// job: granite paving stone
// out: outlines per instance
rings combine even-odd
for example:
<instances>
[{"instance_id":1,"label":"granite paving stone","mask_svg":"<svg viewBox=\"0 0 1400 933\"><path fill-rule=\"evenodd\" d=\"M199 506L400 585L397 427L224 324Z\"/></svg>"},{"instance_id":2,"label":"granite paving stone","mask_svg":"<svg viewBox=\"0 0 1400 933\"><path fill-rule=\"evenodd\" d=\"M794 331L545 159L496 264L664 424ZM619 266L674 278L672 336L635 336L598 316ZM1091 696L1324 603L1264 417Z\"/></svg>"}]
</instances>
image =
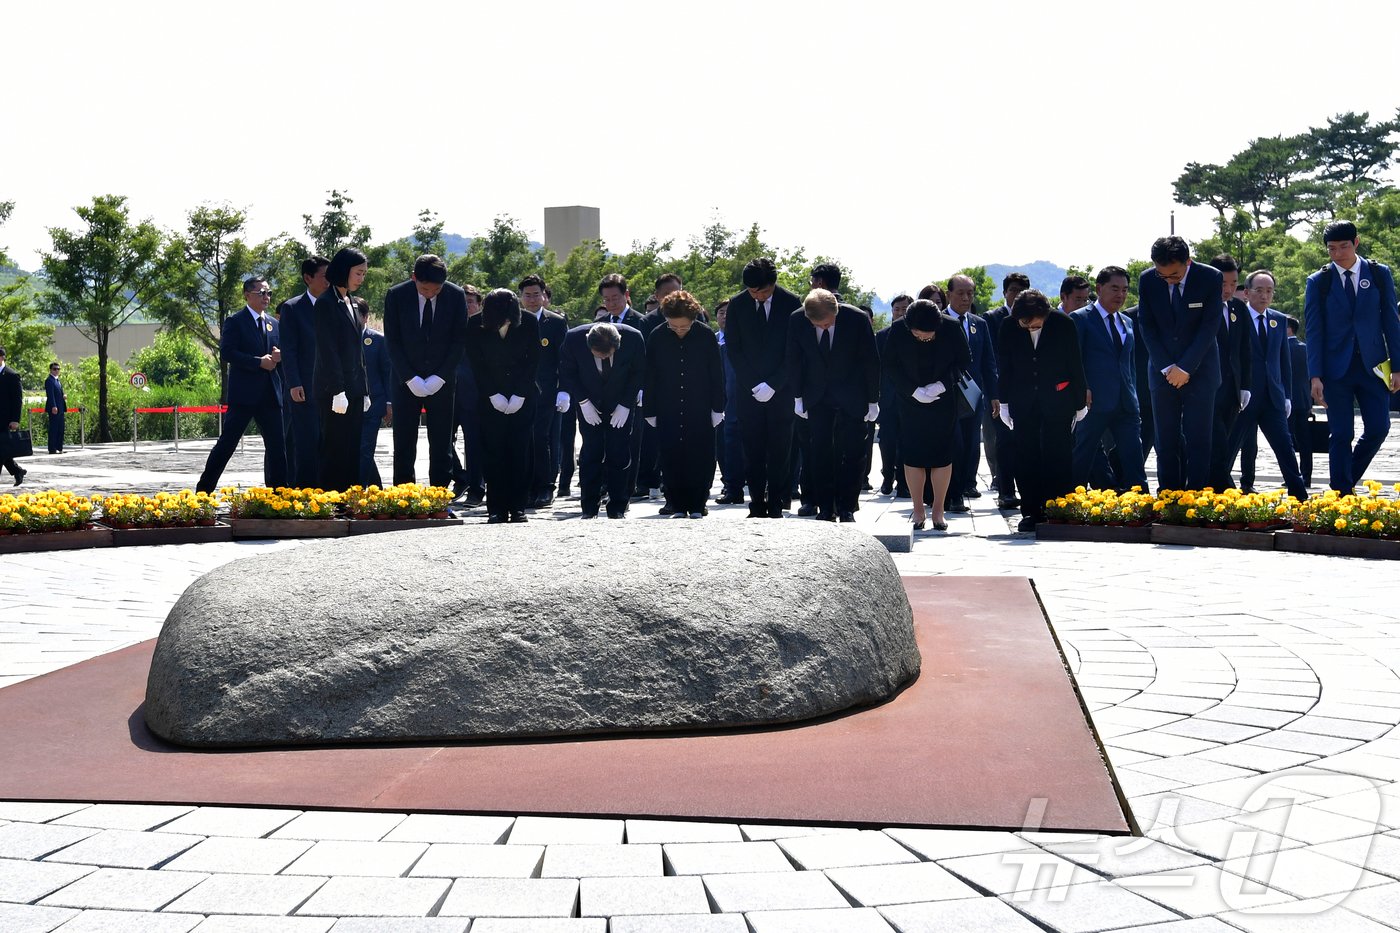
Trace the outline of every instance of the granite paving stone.
<instances>
[{"instance_id":1,"label":"granite paving stone","mask_svg":"<svg viewBox=\"0 0 1400 933\"><path fill-rule=\"evenodd\" d=\"M546 847L540 876L569 878L662 876L663 872L662 847L658 844L571 844L563 843Z\"/></svg>"},{"instance_id":2,"label":"granite paving stone","mask_svg":"<svg viewBox=\"0 0 1400 933\"><path fill-rule=\"evenodd\" d=\"M884 833L875 831L863 831L856 834L840 836L811 836L779 840L777 844L799 868L810 870L854 866L889 864L919 861L916 856Z\"/></svg>"},{"instance_id":3,"label":"granite paving stone","mask_svg":"<svg viewBox=\"0 0 1400 933\"><path fill-rule=\"evenodd\" d=\"M749 933L749 927L741 914L716 914L706 915L692 914L688 915L646 915L617 917L609 921L609 933Z\"/></svg>"},{"instance_id":4,"label":"granite paving stone","mask_svg":"<svg viewBox=\"0 0 1400 933\"><path fill-rule=\"evenodd\" d=\"M309 840L285 839L255 839L240 837L210 837L184 852L164 866L163 870L250 874L274 874L283 870L315 844Z\"/></svg>"},{"instance_id":5,"label":"granite paving stone","mask_svg":"<svg viewBox=\"0 0 1400 933\"><path fill-rule=\"evenodd\" d=\"M142 832L123 830L104 830L48 856L45 861L82 864L106 867L150 869L163 864L202 841L204 837L172 833Z\"/></svg>"},{"instance_id":6,"label":"granite paving stone","mask_svg":"<svg viewBox=\"0 0 1400 933\"><path fill-rule=\"evenodd\" d=\"M1321 843L1375 833L1374 823L1322 811L1305 806L1279 807L1233 818L1234 822L1305 843Z\"/></svg>"},{"instance_id":7,"label":"granite paving stone","mask_svg":"<svg viewBox=\"0 0 1400 933\"><path fill-rule=\"evenodd\" d=\"M156 914L111 910L85 910L63 925L61 929L67 933L187 933L203 921L204 917L175 914Z\"/></svg>"},{"instance_id":8,"label":"granite paving stone","mask_svg":"<svg viewBox=\"0 0 1400 933\"><path fill-rule=\"evenodd\" d=\"M450 884L444 879L360 877L331 878L295 911L299 916L361 916L365 917L426 916L440 903Z\"/></svg>"},{"instance_id":9,"label":"granite paving stone","mask_svg":"<svg viewBox=\"0 0 1400 933\"><path fill-rule=\"evenodd\" d=\"M795 870L791 862L777 844L771 841L759 842L713 842L668 844L663 846L668 875L698 875L728 873L750 873Z\"/></svg>"},{"instance_id":10,"label":"granite paving stone","mask_svg":"<svg viewBox=\"0 0 1400 933\"><path fill-rule=\"evenodd\" d=\"M877 910L866 908L856 909L832 910L817 909L750 912L745 916L753 933L892 933L893 929Z\"/></svg>"},{"instance_id":11,"label":"granite paving stone","mask_svg":"<svg viewBox=\"0 0 1400 933\"><path fill-rule=\"evenodd\" d=\"M331 811L311 811L302 814L272 833L272 838L354 841L376 841L382 838L406 818L404 813L387 813Z\"/></svg>"},{"instance_id":12,"label":"granite paving stone","mask_svg":"<svg viewBox=\"0 0 1400 933\"><path fill-rule=\"evenodd\" d=\"M750 911L833 908L850 906L849 902L823 873L813 871L710 875L703 878L705 888L716 909L725 913L746 913Z\"/></svg>"},{"instance_id":13,"label":"granite paving stone","mask_svg":"<svg viewBox=\"0 0 1400 933\"><path fill-rule=\"evenodd\" d=\"M475 921L471 929L472 933L606 933L608 922L605 918L486 918Z\"/></svg>"},{"instance_id":14,"label":"granite paving stone","mask_svg":"<svg viewBox=\"0 0 1400 933\"><path fill-rule=\"evenodd\" d=\"M935 863L920 863L827 869L826 875L848 899L859 906L876 907L898 904L983 896L980 892Z\"/></svg>"},{"instance_id":15,"label":"granite paving stone","mask_svg":"<svg viewBox=\"0 0 1400 933\"><path fill-rule=\"evenodd\" d=\"M535 845L503 845L443 843L430 845L426 853L414 865L409 874L413 877L502 877L527 878L538 877L546 847Z\"/></svg>"},{"instance_id":16,"label":"granite paving stone","mask_svg":"<svg viewBox=\"0 0 1400 933\"><path fill-rule=\"evenodd\" d=\"M1037 849L1030 851L988 854L942 860L938 864L959 877L980 889L995 895L999 895L1046 886L1062 886L1083 881L1097 880L1098 876L1073 862L1047 851Z\"/></svg>"},{"instance_id":17,"label":"granite paving stone","mask_svg":"<svg viewBox=\"0 0 1400 933\"><path fill-rule=\"evenodd\" d=\"M383 841L437 843L494 844L503 842L515 821L513 817L456 815L444 814L410 814L383 837Z\"/></svg>"},{"instance_id":18,"label":"granite paving stone","mask_svg":"<svg viewBox=\"0 0 1400 933\"><path fill-rule=\"evenodd\" d=\"M452 884L446 900L437 913L441 916L496 917L570 917L576 913L579 897L579 881L572 879L471 878L455 880Z\"/></svg>"},{"instance_id":19,"label":"granite paving stone","mask_svg":"<svg viewBox=\"0 0 1400 933\"><path fill-rule=\"evenodd\" d=\"M286 874L317 875L324 876L349 875L397 878L404 876L429 847L426 843L325 841L316 843L282 871Z\"/></svg>"},{"instance_id":20,"label":"granite paving stone","mask_svg":"<svg viewBox=\"0 0 1400 933\"><path fill-rule=\"evenodd\" d=\"M99 803L58 818L54 822L58 824L135 831L146 831L164 825L185 814L193 811L194 807L168 805L103 804Z\"/></svg>"},{"instance_id":21,"label":"granite paving stone","mask_svg":"<svg viewBox=\"0 0 1400 933\"><path fill-rule=\"evenodd\" d=\"M10 933L49 933L77 915L78 911L64 908L42 907L33 905L0 903L0 929Z\"/></svg>"},{"instance_id":22,"label":"granite paving stone","mask_svg":"<svg viewBox=\"0 0 1400 933\"><path fill-rule=\"evenodd\" d=\"M32 823L45 823L92 806L86 803L54 803L19 801L0 801L0 819Z\"/></svg>"},{"instance_id":23,"label":"granite paving stone","mask_svg":"<svg viewBox=\"0 0 1400 933\"><path fill-rule=\"evenodd\" d=\"M1196 918L1192 919L1180 919L1172 921L1123 928L1115 933L1236 933L1237 929L1215 918Z\"/></svg>"},{"instance_id":24,"label":"granite paving stone","mask_svg":"<svg viewBox=\"0 0 1400 933\"><path fill-rule=\"evenodd\" d=\"M86 827L62 826L39 823L24 823L17 822L0 825L0 858L31 860L50 854L97 833L97 829Z\"/></svg>"},{"instance_id":25,"label":"granite paving stone","mask_svg":"<svg viewBox=\"0 0 1400 933\"><path fill-rule=\"evenodd\" d=\"M331 933L465 933L471 923L469 919L453 917L393 918L376 917L378 918L342 918L335 921Z\"/></svg>"},{"instance_id":26,"label":"granite paving stone","mask_svg":"<svg viewBox=\"0 0 1400 933\"><path fill-rule=\"evenodd\" d=\"M81 872L81 877L46 897L41 903L51 906L139 911L156 911L208 877L201 873L153 871L107 868L92 870L87 866L72 866L72 870ZM46 864L42 867L56 868L60 866Z\"/></svg>"},{"instance_id":27,"label":"granite paving stone","mask_svg":"<svg viewBox=\"0 0 1400 933\"><path fill-rule=\"evenodd\" d=\"M1231 911L1220 914L1217 918L1247 933L1391 933L1393 927L1370 919L1327 900L1301 901L1278 908L1273 907L1252 911Z\"/></svg>"},{"instance_id":28,"label":"granite paving stone","mask_svg":"<svg viewBox=\"0 0 1400 933\"><path fill-rule=\"evenodd\" d=\"M1158 872L1207 863L1206 857L1145 837L1112 836L1093 840L1049 845L1048 850L1069 860L1081 864L1095 872L1112 878Z\"/></svg>"},{"instance_id":29,"label":"granite paving stone","mask_svg":"<svg viewBox=\"0 0 1400 933\"><path fill-rule=\"evenodd\" d=\"M1393 883L1365 888L1352 893L1341 902L1347 909L1374 920L1393 925L1400 916L1400 883Z\"/></svg>"},{"instance_id":30,"label":"granite paving stone","mask_svg":"<svg viewBox=\"0 0 1400 933\"><path fill-rule=\"evenodd\" d=\"M261 914L283 916L292 914L295 909L315 893L329 879L299 876L242 875L214 875L188 891L163 909L168 912L182 912L208 914Z\"/></svg>"},{"instance_id":31,"label":"granite paving stone","mask_svg":"<svg viewBox=\"0 0 1400 933\"><path fill-rule=\"evenodd\" d=\"M1221 868L1260 882L1301 899L1348 892L1362 888L1392 882L1390 878L1330 857L1308 848L1277 851L1247 858L1231 859L1220 864Z\"/></svg>"},{"instance_id":32,"label":"granite paving stone","mask_svg":"<svg viewBox=\"0 0 1400 933\"><path fill-rule=\"evenodd\" d=\"M1212 864L1158 873L1122 878L1113 883L1188 917L1212 916L1234 909L1280 904L1298 899L1288 894L1222 870Z\"/></svg>"},{"instance_id":33,"label":"granite paving stone","mask_svg":"<svg viewBox=\"0 0 1400 933\"><path fill-rule=\"evenodd\" d=\"M1165 922L1180 918L1177 914L1141 896L1109 882L1092 882L1064 887L1039 889L1026 896L1005 897L1014 907L1057 933L1097 933L1133 925Z\"/></svg>"},{"instance_id":34,"label":"granite paving stone","mask_svg":"<svg viewBox=\"0 0 1400 933\"><path fill-rule=\"evenodd\" d=\"M1045 933L1043 928L997 898L985 897L980 899L965 899L884 907L879 911L898 933L1025 933Z\"/></svg>"},{"instance_id":35,"label":"granite paving stone","mask_svg":"<svg viewBox=\"0 0 1400 933\"><path fill-rule=\"evenodd\" d=\"M743 835L738 824L731 823L637 819L627 819L625 823L626 830L625 837L628 844L643 843L682 843L743 842Z\"/></svg>"},{"instance_id":36,"label":"granite paving stone","mask_svg":"<svg viewBox=\"0 0 1400 933\"><path fill-rule=\"evenodd\" d=\"M209 836L258 838L266 836L302 814L300 810L245 807L208 806L199 808L162 826L159 831Z\"/></svg>"},{"instance_id":37,"label":"granite paving stone","mask_svg":"<svg viewBox=\"0 0 1400 933\"><path fill-rule=\"evenodd\" d=\"M709 914L710 907L702 880L697 877L603 877L581 879L579 916L607 917L630 914Z\"/></svg>"},{"instance_id":38,"label":"granite paving stone","mask_svg":"<svg viewBox=\"0 0 1400 933\"><path fill-rule=\"evenodd\" d=\"M305 917L282 917L243 915L213 915L208 917L195 929L196 933L327 933L337 921L333 918Z\"/></svg>"},{"instance_id":39,"label":"granite paving stone","mask_svg":"<svg viewBox=\"0 0 1400 933\"><path fill-rule=\"evenodd\" d=\"M745 841L770 841L801 836L849 834L859 831L855 829L839 827L813 827L758 824L739 824Z\"/></svg>"},{"instance_id":40,"label":"granite paving stone","mask_svg":"<svg viewBox=\"0 0 1400 933\"><path fill-rule=\"evenodd\" d=\"M625 821L612 819L524 816L517 818L506 841L510 844L544 844L567 843L590 844L619 844L624 842Z\"/></svg>"},{"instance_id":41,"label":"granite paving stone","mask_svg":"<svg viewBox=\"0 0 1400 933\"><path fill-rule=\"evenodd\" d=\"M25 903L37 900L60 889L95 870L92 866L75 866L20 860L0 859L0 902Z\"/></svg>"}]
</instances>

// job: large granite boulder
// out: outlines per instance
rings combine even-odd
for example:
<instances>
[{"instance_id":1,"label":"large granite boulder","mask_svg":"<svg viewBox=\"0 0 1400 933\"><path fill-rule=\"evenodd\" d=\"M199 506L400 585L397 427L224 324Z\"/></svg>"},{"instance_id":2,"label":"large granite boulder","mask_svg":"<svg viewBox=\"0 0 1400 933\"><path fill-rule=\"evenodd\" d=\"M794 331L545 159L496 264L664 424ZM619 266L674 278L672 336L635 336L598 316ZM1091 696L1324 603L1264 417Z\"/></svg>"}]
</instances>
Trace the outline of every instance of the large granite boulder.
<instances>
[{"instance_id":1,"label":"large granite boulder","mask_svg":"<svg viewBox=\"0 0 1400 933\"><path fill-rule=\"evenodd\" d=\"M748 726L805 719L887 699L920 671L910 605L888 552L865 533L826 523L787 521L730 523L633 520L458 527L329 540L221 566L193 583L171 610L155 649L144 712L151 731L170 742L199 747L551 736L607 732Z\"/></svg>"}]
</instances>

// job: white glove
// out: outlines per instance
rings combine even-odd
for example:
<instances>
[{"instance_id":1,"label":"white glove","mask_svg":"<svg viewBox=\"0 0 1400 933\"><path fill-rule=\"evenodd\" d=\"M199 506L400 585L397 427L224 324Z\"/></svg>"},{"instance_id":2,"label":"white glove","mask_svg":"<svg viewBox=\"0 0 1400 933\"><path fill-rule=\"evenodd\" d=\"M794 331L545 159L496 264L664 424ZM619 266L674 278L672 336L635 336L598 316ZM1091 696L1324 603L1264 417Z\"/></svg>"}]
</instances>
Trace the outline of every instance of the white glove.
<instances>
[{"instance_id":1,"label":"white glove","mask_svg":"<svg viewBox=\"0 0 1400 933\"><path fill-rule=\"evenodd\" d=\"M1243 411L1248 405L1252 397L1252 394L1250 390L1241 390L1239 393L1239 399L1240 411Z\"/></svg>"},{"instance_id":2,"label":"white glove","mask_svg":"<svg viewBox=\"0 0 1400 933\"><path fill-rule=\"evenodd\" d=\"M431 396L445 386L445 381L439 376L434 374L421 381L424 389L424 396Z\"/></svg>"},{"instance_id":3,"label":"white glove","mask_svg":"<svg viewBox=\"0 0 1400 933\"><path fill-rule=\"evenodd\" d=\"M1076 412L1071 425L1076 425L1086 417L1089 410L1088 405Z\"/></svg>"},{"instance_id":4,"label":"white glove","mask_svg":"<svg viewBox=\"0 0 1400 933\"><path fill-rule=\"evenodd\" d=\"M646 417L645 421L651 428L655 429L657 426L657 420L656 416Z\"/></svg>"},{"instance_id":5,"label":"white glove","mask_svg":"<svg viewBox=\"0 0 1400 933\"><path fill-rule=\"evenodd\" d=\"M556 396L555 407L557 412L564 413L568 411L571 401L570 396L567 392L559 391Z\"/></svg>"},{"instance_id":6,"label":"white glove","mask_svg":"<svg viewBox=\"0 0 1400 933\"><path fill-rule=\"evenodd\" d=\"M799 417L805 418L808 417L802 398L794 398L794 413Z\"/></svg>"},{"instance_id":7,"label":"white glove","mask_svg":"<svg viewBox=\"0 0 1400 933\"><path fill-rule=\"evenodd\" d=\"M609 423L612 428L619 429L625 426L631 411L620 403L614 410L610 419Z\"/></svg>"},{"instance_id":8,"label":"white glove","mask_svg":"<svg viewBox=\"0 0 1400 933\"><path fill-rule=\"evenodd\" d=\"M369 396L365 396L363 400L363 405L362 412L367 412L369 409L371 404L371 400Z\"/></svg>"},{"instance_id":9,"label":"white glove","mask_svg":"<svg viewBox=\"0 0 1400 933\"><path fill-rule=\"evenodd\" d=\"M924 387L931 400L935 401L947 390L942 382L939 381Z\"/></svg>"},{"instance_id":10,"label":"white glove","mask_svg":"<svg viewBox=\"0 0 1400 933\"><path fill-rule=\"evenodd\" d=\"M406 384L411 393L417 397L426 397L428 393L425 382L421 377L416 376L409 380Z\"/></svg>"},{"instance_id":11,"label":"white glove","mask_svg":"<svg viewBox=\"0 0 1400 933\"><path fill-rule=\"evenodd\" d=\"M494 409L503 414L508 414L508 401L504 395L498 393L490 396L489 401Z\"/></svg>"},{"instance_id":12,"label":"white glove","mask_svg":"<svg viewBox=\"0 0 1400 933\"><path fill-rule=\"evenodd\" d=\"M636 405L639 407L643 404L643 396L644 390L639 388L638 392Z\"/></svg>"},{"instance_id":13,"label":"white glove","mask_svg":"<svg viewBox=\"0 0 1400 933\"><path fill-rule=\"evenodd\" d=\"M506 414L513 414L519 411L523 405L524 401L523 397L513 395L507 399L507 406L504 412Z\"/></svg>"},{"instance_id":14,"label":"white glove","mask_svg":"<svg viewBox=\"0 0 1400 933\"><path fill-rule=\"evenodd\" d=\"M349 405L346 393L342 391L338 393L333 397L331 405L333 412L340 415L344 415L348 410Z\"/></svg>"},{"instance_id":15,"label":"white glove","mask_svg":"<svg viewBox=\"0 0 1400 933\"><path fill-rule=\"evenodd\" d=\"M928 404L934 402L934 397L930 395L925 387L918 387L913 394L913 398L917 401L923 404Z\"/></svg>"},{"instance_id":16,"label":"white glove","mask_svg":"<svg viewBox=\"0 0 1400 933\"><path fill-rule=\"evenodd\" d=\"M752 388L751 393L756 400L761 403L767 403L775 394L775 390L769 386L766 382L762 382Z\"/></svg>"},{"instance_id":17,"label":"white glove","mask_svg":"<svg viewBox=\"0 0 1400 933\"><path fill-rule=\"evenodd\" d=\"M725 420L725 413L721 411L713 411L711 417L712 423L712 427L717 427Z\"/></svg>"},{"instance_id":18,"label":"white glove","mask_svg":"<svg viewBox=\"0 0 1400 933\"><path fill-rule=\"evenodd\" d=\"M584 399L579 406L581 415L586 423L595 427L601 424L602 419L595 405L589 399Z\"/></svg>"},{"instance_id":19,"label":"white glove","mask_svg":"<svg viewBox=\"0 0 1400 933\"><path fill-rule=\"evenodd\" d=\"M1014 424L1009 409L1009 405L1003 403L1000 407L999 413L999 417L1009 430L1014 430Z\"/></svg>"},{"instance_id":20,"label":"white glove","mask_svg":"<svg viewBox=\"0 0 1400 933\"><path fill-rule=\"evenodd\" d=\"M1291 399L1285 399L1285 419L1291 418L1292 407L1292 403Z\"/></svg>"},{"instance_id":21,"label":"white glove","mask_svg":"<svg viewBox=\"0 0 1400 933\"><path fill-rule=\"evenodd\" d=\"M870 403L864 420L866 422L873 422L878 419L880 411L878 403Z\"/></svg>"}]
</instances>

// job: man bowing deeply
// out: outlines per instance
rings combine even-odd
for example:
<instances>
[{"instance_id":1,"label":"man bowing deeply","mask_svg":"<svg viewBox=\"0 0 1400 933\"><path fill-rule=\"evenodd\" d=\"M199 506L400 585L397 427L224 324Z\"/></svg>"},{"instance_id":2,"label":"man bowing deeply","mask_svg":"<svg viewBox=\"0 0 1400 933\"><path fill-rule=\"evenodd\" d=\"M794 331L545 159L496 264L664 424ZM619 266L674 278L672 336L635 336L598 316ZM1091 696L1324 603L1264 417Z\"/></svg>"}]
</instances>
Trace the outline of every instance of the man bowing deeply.
<instances>
[{"instance_id":1,"label":"man bowing deeply","mask_svg":"<svg viewBox=\"0 0 1400 933\"><path fill-rule=\"evenodd\" d=\"M1188 244L1181 237L1167 236L1154 241L1150 255L1154 268L1143 271L1139 284L1139 331L1148 353L1148 374L1158 457L1158 486L1162 489L1203 489L1209 482L1216 394L1221 378L1217 338L1223 315L1222 276L1215 268L1192 261Z\"/></svg>"},{"instance_id":2,"label":"man bowing deeply","mask_svg":"<svg viewBox=\"0 0 1400 933\"><path fill-rule=\"evenodd\" d=\"M385 296L384 329L392 368L394 385L390 400L396 415L393 424L393 484L415 483L419 408L426 410L430 485L446 487L451 484L456 367L463 353L467 315L465 292L458 286L447 282L447 269L441 258L427 253L416 260L410 280L391 287Z\"/></svg>"}]
</instances>

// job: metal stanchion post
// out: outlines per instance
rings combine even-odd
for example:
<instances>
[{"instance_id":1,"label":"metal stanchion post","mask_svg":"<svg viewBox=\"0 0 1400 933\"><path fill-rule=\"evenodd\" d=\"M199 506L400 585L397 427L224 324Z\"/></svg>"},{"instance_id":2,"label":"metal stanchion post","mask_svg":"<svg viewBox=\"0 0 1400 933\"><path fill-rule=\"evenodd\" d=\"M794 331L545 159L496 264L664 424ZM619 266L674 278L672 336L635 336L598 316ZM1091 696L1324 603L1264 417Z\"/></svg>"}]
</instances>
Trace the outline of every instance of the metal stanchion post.
<instances>
[{"instance_id":1,"label":"metal stanchion post","mask_svg":"<svg viewBox=\"0 0 1400 933\"><path fill-rule=\"evenodd\" d=\"M179 406L177 405L174 410L174 449L177 453L179 450Z\"/></svg>"},{"instance_id":2,"label":"metal stanchion post","mask_svg":"<svg viewBox=\"0 0 1400 933\"><path fill-rule=\"evenodd\" d=\"M85 447L85 407L81 407L78 409L80 425L80 447Z\"/></svg>"},{"instance_id":3,"label":"metal stanchion post","mask_svg":"<svg viewBox=\"0 0 1400 933\"><path fill-rule=\"evenodd\" d=\"M133 435L132 439L133 447L133 454L137 453L137 413L135 408L133 408Z\"/></svg>"}]
</instances>

